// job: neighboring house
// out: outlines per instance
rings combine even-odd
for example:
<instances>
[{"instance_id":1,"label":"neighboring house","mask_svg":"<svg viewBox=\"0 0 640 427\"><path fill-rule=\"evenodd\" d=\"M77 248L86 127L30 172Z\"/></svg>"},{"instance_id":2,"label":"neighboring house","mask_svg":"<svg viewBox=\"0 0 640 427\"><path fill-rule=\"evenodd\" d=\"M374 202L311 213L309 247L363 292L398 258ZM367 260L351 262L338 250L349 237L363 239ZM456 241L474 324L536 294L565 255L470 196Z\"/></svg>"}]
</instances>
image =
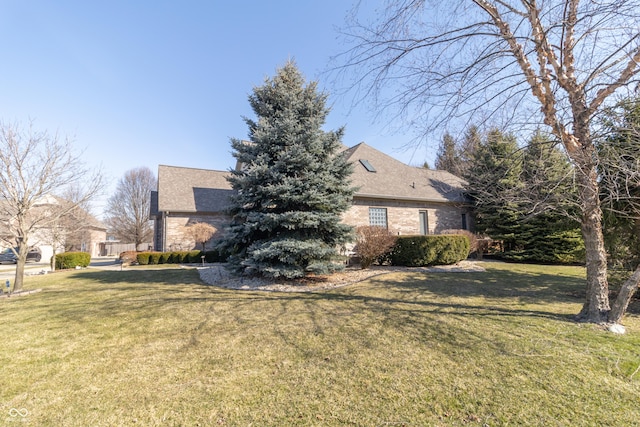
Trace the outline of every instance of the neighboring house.
<instances>
[{"instance_id":1,"label":"neighboring house","mask_svg":"<svg viewBox=\"0 0 640 427\"><path fill-rule=\"evenodd\" d=\"M36 203L33 208L38 221L29 237L28 245L40 249L42 261L47 262L51 259L55 248L56 253L67 251L80 251L87 252L94 256L99 256L100 243L106 239L106 227L92 215L80 208L54 222L47 221L48 212L55 210L65 203L65 200L48 194ZM3 221L12 222L12 218L4 218L0 223L0 234L2 245L6 247L14 245L14 238L11 233L1 231Z\"/></svg>"},{"instance_id":2,"label":"neighboring house","mask_svg":"<svg viewBox=\"0 0 640 427\"><path fill-rule=\"evenodd\" d=\"M90 253L92 257L97 257L103 255L102 252L103 245L107 237L107 227L99 220L90 214L86 214L83 220L83 226L75 231L70 233L65 242L65 251L78 251Z\"/></svg>"},{"instance_id":3,"label":"neighboring house","mask_svg":"<svg viewBox=\"0 0 640 427\"><path fill-rule=\"evenodd\" d=\"M357 188L352 206L343 216L343 222L354 226L367 225L382 226L399 235L436 234L448 229L471 229L471 205L464 195L464 180L447 172L409 166L365 144L361 143L342 152L353 165L352 185ZM158 169L158 190L151 195L151 217L154 221L154 249L161 251L194 249L196 244L185 235L184 227L195 222L206 222L219 229L215 236L220 236L229 220L226 210L229 206L229 196L234 193L226 178L229 172L160 165Z\"/></svg>"}]
</instances>

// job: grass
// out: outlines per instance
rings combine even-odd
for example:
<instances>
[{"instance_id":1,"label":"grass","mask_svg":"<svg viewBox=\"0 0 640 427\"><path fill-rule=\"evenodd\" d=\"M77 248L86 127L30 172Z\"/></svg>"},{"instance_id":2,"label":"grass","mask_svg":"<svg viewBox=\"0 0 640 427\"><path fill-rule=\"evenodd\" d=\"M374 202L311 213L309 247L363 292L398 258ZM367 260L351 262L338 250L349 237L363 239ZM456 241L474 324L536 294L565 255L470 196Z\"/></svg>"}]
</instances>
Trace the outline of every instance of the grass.
<instances>
[{"instance_id":1,"label":"grass","mask_svg":"<svg viewBox=\"0 0 640 427\"><path fill-rule=\"evenodd\" d=\"M41 293L0 301L3 335L0 348L0 424L21 421L37 426L116 426L120 425L205 426L321 426L530 425L563 426L583 425L604 426L638 425L640 418L640 319L633 312L625 318L628 334L619 337L593 325L574 323L570 318L581 309L584 270L580 268L487 263L487 273L394 273L326 293L274 293L225 290L203 285L194 270L168 268L147 270L103 271L82 270L27 278L26 288L43 288Z\"/></svg>"}]
</instances>

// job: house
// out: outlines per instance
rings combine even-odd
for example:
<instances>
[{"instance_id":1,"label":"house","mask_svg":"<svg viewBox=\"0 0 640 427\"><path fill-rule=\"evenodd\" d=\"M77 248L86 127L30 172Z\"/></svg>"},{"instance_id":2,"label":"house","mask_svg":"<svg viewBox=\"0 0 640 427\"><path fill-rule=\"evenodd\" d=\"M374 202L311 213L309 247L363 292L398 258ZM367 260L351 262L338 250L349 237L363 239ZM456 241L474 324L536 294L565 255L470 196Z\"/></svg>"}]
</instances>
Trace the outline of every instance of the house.
<instances>
[{"instance_id":1,"label":"house","mask_svg":"<svg viewBox=\"0 0 640 427\"><path fill-rule=\"evenodd\" d=\"M91 214L85 213L81 224L82 226L70 231L65 242L65 251L75 251L88 252L93 257L103 256L102 249L107 236L107 227L100 221Z\"/></svg>"},{"instance_id":2,"label":"house","mask_svg":"<svg viewBox=\"0 0 640 427\"><path fill-rule=\"evenodd\" d=\"M437 234L446 230L471 228L471 206L464 193L462 179L447 172L409 166L364 143L360 143L350 148L345 148L342 152L353 165L352 184L357 188L351 208L343 215L343 222L354 226L369 225L382 226L399 235ZM229 220L225 211L229 206L229 197L234 192L227 180L230 172L160 165L158 169L158 190L151 195L151 217L154 221L154 248L159 251L186 250L194 248L196 244L185 234L185 226L197 222L206 222L216 227L221 234Z\"/></svg>"},{"instance_id":3,"label":"house","mask_svg":"<svg viewBox=\"0 0 640 427\"><path fill-rule=\"evenodd\" d=\"M363 143L343 151L354 166L352 178L354 185L359 188L354 195L353 206L344 214L344 222L353 226L376 225L385 227L399 235L438 234L445 230L456 229L468 230L471 226L470 205L464 194L464 180L447 172L409 166Z\"/></svg>"},{"instance_id":4,"label":"house","mask_svg":"<svg viewBox=\"0 0 640 427\"><path fill-rule=\"evenodd\" d=\"M195 242L189 238L185 232L185 227L196 222L206 222L219 229L218 233L222 232L229 220L226 210L229 206L229 198L234 192L226 179L230 174L229 172L160 165L158 169L158 184L157 191L151 193L151 218L154 222L154 249L160 251L189 250L196 247Z\"/></svg>"},{"instance_id":5,"label":"house","mask_svg":"<svg viewBox=\"0 0 640 427\"><path fill-rule=\"evenodd\" d=\"M28 219L33 223L28 225L31 229L27 246L38 248L43 262L49 262L54 252L54 247L56 253L67 251L80 251L87 252L94 256L99 256L99 244L106 239L106 227L97 219L87 211L79 207L70 210L60 217L52 212L67 208L69 202L59 197L51 195L44 195L34 205ZM0 218L0 241L4 247L15 246L15 233L7 230L15 219L7 212L5 217Z\"/></svg>"}]
</instances>

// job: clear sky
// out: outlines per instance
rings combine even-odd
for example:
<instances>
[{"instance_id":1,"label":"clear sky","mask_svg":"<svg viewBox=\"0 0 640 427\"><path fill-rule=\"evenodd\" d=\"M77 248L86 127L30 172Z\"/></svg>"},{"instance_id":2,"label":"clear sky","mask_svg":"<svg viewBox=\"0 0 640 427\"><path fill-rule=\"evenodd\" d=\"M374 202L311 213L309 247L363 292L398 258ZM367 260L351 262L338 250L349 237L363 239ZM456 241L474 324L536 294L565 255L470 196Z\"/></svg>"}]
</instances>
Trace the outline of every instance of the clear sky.
<instances>
[{"instance_id":1,"label":"clear sky","mask_svg":"<svg viewBox=\"0 0 640 427\"><path fill-rule=\"evenodd\" d=\"M153 0L0 0L0 121L26 123L33 120L35 128L70 136L90 167L102 166L107 176L106 197L114 191L116 182L129 169L145 165L157 173L158 164L226 170L235 164L229 144L229 137L247 138L247 128L242 116L254 117L246 99L254 86L260 85L291 57L308 79L318 80L321 88L331 93L329 82L323 81L331 57L343 51L337 28L342 27L352 2L348 0ZM326 130L347 126L343 143L350 146L362 141L407 163L420 165L427 161L433 166L434 148L402 150L414 135L389 132L383 123L374 122L373 114L364 108L351 108L350 99L331 96L332 111L328 119ZM94 213L102 215L104 197L95 204Z\"/></svg>"}]
</instances>

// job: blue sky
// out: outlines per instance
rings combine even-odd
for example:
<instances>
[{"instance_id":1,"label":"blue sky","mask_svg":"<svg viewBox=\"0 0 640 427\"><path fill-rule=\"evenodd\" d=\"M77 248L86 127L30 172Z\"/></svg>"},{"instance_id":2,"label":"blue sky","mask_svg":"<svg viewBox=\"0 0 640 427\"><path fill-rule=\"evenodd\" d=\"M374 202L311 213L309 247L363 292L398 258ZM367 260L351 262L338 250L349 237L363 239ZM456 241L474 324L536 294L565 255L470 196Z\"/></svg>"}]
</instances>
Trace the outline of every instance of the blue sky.
<instances>
[{"instance_id":1,"label":"blue sky","mask_svg":"<svg viewBox=\"0 0 640 427\"><path fill-rule=\"evenodd\" d=\"M331 93L326 71L331 57L344 50L337 29L343 25L352 2L346 0L204 1L172 1L0 0L0 121L25 123L32 119L36 128L70 136L90 167L102 166L109 180L105 190L107 197L114 191L117 180L129 169L145 165L156 172L158 164L226 170L234 165L229 143L229 137L245 138L248 130L242 116L254 117L246 99L254 86L260 85L290 58L294 59L307 79L318 80L321 88ZM347 126L343 142L349 146L363 141L407 163L421 165L425 160L433 164L435 147L402 150L414 135L389 132L366 108L351 108L350 99L332 95L329 100L333 107L326 126L327 130ZM101 215L105 198L95 203L94 212Z\"/></svg>"}]
</instances>

